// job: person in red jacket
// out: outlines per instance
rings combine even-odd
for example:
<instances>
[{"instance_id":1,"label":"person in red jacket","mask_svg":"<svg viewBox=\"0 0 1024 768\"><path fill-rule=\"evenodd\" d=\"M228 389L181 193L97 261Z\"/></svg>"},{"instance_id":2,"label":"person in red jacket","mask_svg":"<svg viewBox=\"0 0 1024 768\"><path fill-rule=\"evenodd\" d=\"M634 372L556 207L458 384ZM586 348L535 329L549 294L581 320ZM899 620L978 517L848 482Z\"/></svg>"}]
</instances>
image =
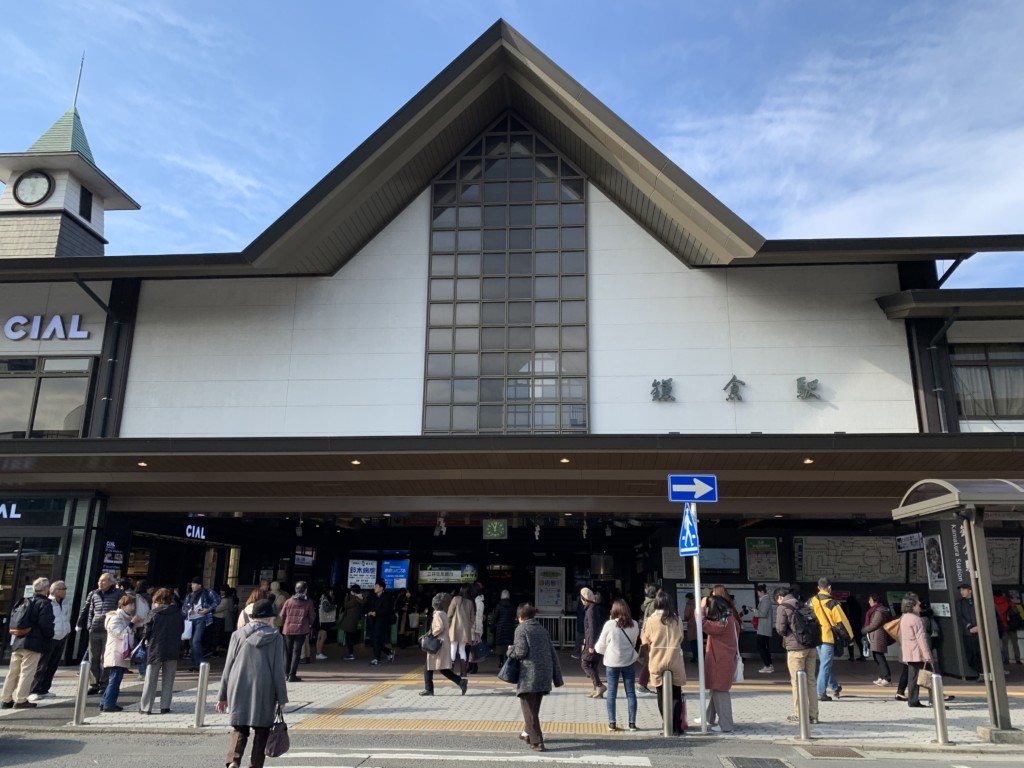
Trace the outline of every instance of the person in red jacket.
<instances>
[{"instance_id":1,"label":"person in red jacket","mask_svg":"<svg viewBox=\"0 0 1024 768\"><path fill-rule=\"evenodd\" d=\"M296 675L304 642L311 632L316 616L316 606L308 596L308 585L304 580L295 584L295 594L286 600L281 608L278 619L281 623L281 633L285 638L288 661L288 682L302 682L301 678Z\"/></svg>"}]
</instances>

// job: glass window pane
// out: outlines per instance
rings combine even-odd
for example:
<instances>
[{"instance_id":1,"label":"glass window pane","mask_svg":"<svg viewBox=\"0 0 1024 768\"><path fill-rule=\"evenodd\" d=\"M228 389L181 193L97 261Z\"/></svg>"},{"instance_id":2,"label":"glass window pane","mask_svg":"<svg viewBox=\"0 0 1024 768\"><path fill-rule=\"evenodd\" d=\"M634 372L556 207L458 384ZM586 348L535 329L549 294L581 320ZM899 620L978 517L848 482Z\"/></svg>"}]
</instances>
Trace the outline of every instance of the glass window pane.
<instances>
[{"instance_id":1,"label":"glass window pane","mask_svg":"<svg viewBox=\"0 0 1024 768\"><path fill-rule=\"evenodd\" d=\"M538 228L536 231L536 248L539 250L553 250L558 249L558 228Z\"/></svg>"},{"instance_id":2,"label":"glass window pane","mask_svg":"<svg viewBox=\"0 0 1024 768\"><path fill-rule=\"evenodd\" d=\"M452 300L454 288L451 280L447 279L434 279L430 281L430 299L434 301L443 300Z\"/></svg>"},{"instance_id":3,"label":"glass window pane","mask_svg":"<svg viewBox=\"0 0 1024 768\"><path fill-rule=\"evenodd\" d=\"M48 358L43 361L42 370L48 372L88 372L90 365L90 358Z\"/></svg>"},{"instance_id":4,"label":"glass window pane","mask_svg":"<svg viewBox=\"0 0 1024 768\"><path fill-rule=\"evenodd\" d=\"M484 222L485 226L505 226L507 223L507 209L504 205L498 206L485 206L484 211Z\"/></svg>"},{"instance_id":5,"label":"glass window pane","mask_svg":"<svg viewBox=\"0 0 1024 768\"><path fill-rule=\"evenodd\" d=\"M451 379L440 379L438 380L428 380L426 388L426 401L429 403L449 403L451 399Z\"/></svg>"},{"instance_id":6,"label":"glass window pane","mask_svg":"<svg viewBox=\"0 0 1024 768\"><path fill-rule=\"evenodd\" d=\"M533 363L533 353L511 352L507 354L508 366L508 374L527 374L532 371Z\"/></svg>"},{"instance_id":7,"label":"glass window pane","mask_svg":"<svg viewBox=\"0 0 1024 768\"><path fill-rule=\"evenodd\" d=\"M7 372L11 373L20 372L35 372L37 367L37 358L0 358L0 372Z\"/></svg>"},{"instance_id":8,"label":"glass window pane","mask_svg":"<svg viewBox=\"0 0 1024 768\"><path fill-rule=\"evenodd\" d=\"M572 323L586 323L586 306L584 301L566 301L562 303L562 322L567 324Z\"/></svg>"},{"instance_id":9,"label":"glass window pane","mask_svg":"<svg viewBox=\"0 0 1024 768\"><path fill-rule=\"evenodd\" d=\"M481 332L481 348L485 350L505 350L505 328L483 328Z\"/></svg>"},{"instance_id":10,"label":"glass window pane","mask_svg":"<svg viewBox=\"0 0 1024 768\"><path fill-rule=\"evenodd\" d=\"M561 405L561 429L587 429L587 418L586 405L580 404L578 405Z\"/></svg>"},{"instance_id":11,"label":"glass window pane","mask_svg":"<svg viewBox=\"0 0 1024 768\"><path fill-rule=\"evenodd\" d=\"M448 183L438 183L434 185L434 203L437 205L449 205L455 203L456 191L456 185Z\"/></svg>"},{"instance_id":12,"label":"glass window pane","mask_svg":"<svg viewBox=\"0 0 1024 768\"><path fill-rule=\"evenodd\" d=\"M508 295L510 299L517 299L532 298L532 278L526 277L519 277L517 278L509 278L508 283Z\"/></svg>"},{"instance_id":13,"label":"glass window pane","mask_svg":"<svg viewBox=\"0 0 1024 768\"><path fill-rule=\"evenodd\" d=\"M522 401L529 402L532 396L531 387L531 379L525 378L520 379L509 379L507 389L507 400L510 402Z\"/></svg>"},{"instance_id":14,"label":"glass window pane","mask_svg":"<svg viewBox=\"0 0 1024 768\"><path fill-rule=\"evenodd\" d=\"M480 409L480 429L502 429L504 425L503 417L504 413L504 407L500 406L482 406Z\"/></svg>"},{"instance_id":15,"label":"glass window pane","mask_svg":"<svg viewBox=\"0 0 1024 768\"><path fill-rule=\"evenodd\" d=\"M584 183L583 179L562 179L560 186L561 192L561 200L566 201L578 201L583 199L584 189Z\"/></svg>"},{"instance_id":16,"label":"glass window pane","mask_svg":"<svg viewBox=\"0 0 1024 768\"><path fill-rule=\"evenodd\" d=\"M1024 365L998 365L990 367L990 373L993 390L995 415L1003 417L1018 418L1024 417Z\"/></svg>"},{"instance_id":17,"label":"glass window pane","mask_svg":"<svg viewBox=\"0 0 1024 768\"><path fill-rule=\"evenodd\" d=\"M459 353L454 354L454 373L458 376L474 376L479 374L479 363L477 354Z\"/></svg>"},{"instance_id":18,"label":"glass window pane","mask_svg":"<svg viewBox=\"0 0 1024 768\"><path fill-rule=\"evenodd\" d=\"M481 355L481 373L487 375L504 375L505 371L505 353L486 353Z\"/></svg>"},{"instance_id":19,"label":"glass window pane","mask_svg":"<svg viewBox=\"0 0 1024 768\"><path fill-rule=\"evenodd\" d=\"M439 230L441 231L434 231L432 235L432 250L435 252L450 252L454 250L455 239L455 235L454 231Z\"/></svg>"},{"instance_id":20,"label":"glass window pane","mask_svg":"<svg viewBox=\"0 0 1024 768\"><path fill-rule=\"evenodd\" d=\"M561 223L564 225L580 225L584 224L584 218L585 208L583 204L563 204L561 207Z\"/></svg>"},{"instance_id":21,"label":"glass window pane","mask_svg":"<svg viewBox=\"0 0 1024 768\"><path fill-rule=\"evenodd\" d=\"M533 245L533 229L513 229L509 231L509 249L513 250L532 249Z\"/></svg>"},{"instance_id":22,"label":"glass window pane","mask_svg":"<svg viewBox=\"0 0 1024 768\"><path fill-rule=\"evenodd\" d=\"M498 278L483 278L483 299L502 299L506 298L506 279L502 277Z\"/></svg>"},{"instance_id":23,"label":"glass window pane","mask_svg":"<svg viewBox=\"0 0 1024 768\"><path fill-rule=\"evenodd\" d=\"M586 329L582 326L565 326L562 329L561 347L565 349L586 349Z\"/></svg>"},{"instance_id":24,"label":"glass window pane","mask_svg":"<svg viewBox=\"0 0 1024 768\"><path fill-rule=\"evenodd\" d=\"M505 385L504 379L480 379L480 402L503 402Z\"/></svg>"},{"instance_id":25,"label":"glass window pane","mask_svg":"<svg viewBox=\"0 0 1024 768\"><path fill-rule=\"evenodd\" d=\"M508 186L507 182L490 182L485 185L485 201L489 203L505 202L507 200Z\"/></svg>"},{"instance_id":26,"label":"glass window pane","mask_svg":"<svg viewBox=\"0 0 1024 768\"><path fill-rule=\"evenodd\" d=\"M507 429L528 429L531 424L531 407L527 405L506 406L507 422Z\"/></svg>"},{"instance_id":27,"label":"glass window pane","mask_svg":"<svg viewBox=\"0 0 1024 768\"><path fill-rule=\"evenodd\" d=\"M582 401L585 399L586 385L586 380L582 378L563 378L561 384L561 399L565 401Z\"/></svg>"},{"instance_id":28,"label":"glass window pane","mask_svg":"<svg viewBox=\"0 0 1024 768\"><path fill-rule=\"evenodd\" d=\"M532 182L510 182L508 192L510 201L517 202L530 202L533 200L532 187Z\"/></svg>"},{"instance_id":29,"label":"glass window pane","mask_svg":"<svg viewBox=\"0 0 1024 768\"><path fill-rule=\"evenodd\" d=\"M455 323L460 326L471 325L479 325L479 304L475 303L459 303L456 307Z\"/></svg>"},{"instance_id":30,"label":"glass window pane","mask_svg":"<svg viewBox=\"0 0 1024 768\"><path fill-rule=\"evenodd\" d=\"M428 430L438 431L439 430L448 431L450 428L450 406L429 406L425 408L425 428Z\"/></svg>"},{"instance_id":31,"label":"glass window pane","mask_svg":"<svg viewBox=\"0 0 1024 768\"><path fill-rule=\"evenodd\" d=\"M582 249L584 246L584 229L581 227L563 227L561 230L561 245L562 249ZM461 232L460 234L460 249L461 247Z\"/></svg>"},{"instance_id":32,"label":"glass window pane","mask_svg":"<svg viewBox=\"0 0 1024 768\"><path fill-rule=\"evenodd\" d=\"M20 439L26 437L32 401L36 382L36 378L11 378L9 379L0 379L0 438L9 438Z\"/></svg>"},{"instance_id":33,"label":"glass window pane","mask_svg":"<svg viewBox=\"0 0 1024 768\"><path fill-rule=\"evenodd\" d=\"M557 186L555 182L537 182L537 191L536 198L538 201L543 200L553 200L557 199L556 190Z\"/></svg>"},{"instance_id":34,"label":"glass window pane","mask_svg":"<svg viewBox=\"0 0 1024 768\"><path fill-rule=\"evenodd\" d=\"M457 403L473 403L477 402L477 379L456 379L454 382L454 392L453 401Z\"/></svg>"},{"instance_id":35,"label":"glass window pane","mask_svg":"<svg viewBox=\"0 0 1024 768\"><path fill-rule=\"evenodd\" d=\"M445 171L443 173L439 178L442 181L452 181L456 180L457 176L457 168L455 164L454 164Z\"/></svg>"},{"instance_id":36,"label":"glass window pane","mask_svg":"<svg viewBox=\"0 0 1024 768\"><path fill-rule=\"evenodd\" d=\"M534 380L534 399L549 401L558 399L559 388L557 379L553 378L538 378Z\"/></svg>"},{"instance_id":37,"label":"glass window pane","mask_svg":"<svg viewBox=\"0 0 1024 768\"><path fill-rule=\"evenodd\" d=\"M512 226L531 226L533 223L533 206L529 205L512 205L509 209L509 221Z\"/></svg>"},{"instance_id":38,"label":"glass window pane","mask_svg":"<svg viewBox=\"0 0 1024 768\"><path fill-rule=\"evenodd\" d=\"M428 350L433 351L450 351L452 348L452 332L450 328L433 328L428 331Z\"/></svg>"},{"instance_id":39,"label":"glass window pane","mask_svg":"<svg viewBox=\"0 0 1024 768\"><path fill-rule=\"evenodd\" d=\"M485 253L483 256L483 275L504 275L506 272L506 257L504 252L500 253ZM502 237L504 241L504 231L501 231ZM486 246L486 238L485 240L485 248Z\"/></svg>"},{"instance_id":40,"label":"glass window pane","mask_svg":"<svg viewBox=\"0 0 1024 768\"><path fill-rule=\"evenodd\" d=\"M534 373L558 373L558 353L554 352L538 352L533 355L532 369Z\"/></svg>"},{"instance_id":41,"label":"glass window pane","mask_svg":"<svg viewBox=\"0 0 1024 768\"><path fill-rule=\"evenodd\" d=\"M85 422L85 398L89 391L89 380L83 377L70 378L64 379L44 379L39 382L39 396L36 402L36 416L32 423L32 437L78 437L82 432L82 426Z\"/></svg>"},{"instance_id":42,"label":"glass window pane","mask_svg":"<svg viewBox=\"0 0 1024 768\"><path fill-rule=\"evenodd\" d=\"M540 299L551 299L558 298L558 277L538 277L535 281L535 298Z\"/></svg>"},{"instance_id":43,"label":"glass window pane","mask_svg":"<svg viewBox=\"0 0 1024 768\"><path fill-rule=\"evenodd\" d=\"M476 300L480 299L480 281L476 278L460 279L456 281L457 285L456 290L456 298L461 301Z\"/></svg>"},{"instance_id":44,"label":"glass window pane","mask_svg":"<svg viewBox=\"0 0 1024 768\"><path fill-rule=\"evenodd\" d=\"M558 406L554 405L539 405L534 407L534 424L535 428L553 429L557 427L558 410Z\"/></svg>"},{"instance_id":45,"label":"glass window pane","mask_svg":"<svg viewBox=\"0 0 1024 768\"><path fill-rule=\"evenodd\" d=\"M452 408L453 431L475 431L477 428L476 406L466 406L456 406Z\"/></svg>"},{"instance_id":46,"label":"glass window pane","mask_svg":"<svg viewBox=\"0 0 1024 768\"><path fill-rule=\"evenodd\" d=\"M532 349L532 333L530 327L510 327L508 330L508 349Z\"/></svg>"},{"instance_id":47,"label":"glass window pane","mask_svg":"<svg viewBox=\"0 0 1024 768\"><path fill-rule=\"evenodd\" d=\"M468 351L473 352L478 351L479 345L479 330L476 328L457 328L455 331L455 349L461 351Z\"/></svg>"},{"instance_id":48,"label":"glass window pane","mask_svg":"<svg viewBox=\"0 0 1024 768\"><path fill-rule=\"evenodd\" d=\"M509 171L511 179L529 179L533 177L533 160L520 158L511 160L509 167Z\"/></svg>"},{"instance_id":49,"label":"glass window pane","mask_svg":"<svg viewBox=\"0 0 1024 768\"><path fill-rule=\"evenodd\" d=\"M482 305L481 314L481 324L486 325L493 325L504 324L506 321L506 310L504 302L489 302Z\"/></svg>"},{"instance_id":50,"label":"glass window pane","mask_svg":"<svg viewBox=\"0 0 1024 768\"><path fill-rule=\"evenodd\" d=\"M513 134L511 137L510 153L513 155L526 156L533 154L533 138L532 134Z\"/></svg>"},{"instance_id":51,"label":"glass window pane","mask_svg":"<svg viewBox=\"0 0 1024 768\"><path fill-rule=\"evenodd\" d=\"M580 251L567 251L562 253L562 273L583 273L585 270L585 261L584 252Z\"/></svg>"},{"instance_id":52,"label":"glass window pane","mask_svg":"<svg viewBox=\"0 0 1024 768\"><path fill-rule=\"evenodd\" d=\"M532 253L528 252L522 252L518 253L511 253L509 256L509 274L531 274L533 270L533 263Z\"/></svg>"},{"instance_id":53,"label":"glass window pane","mask_svg":"<svg viewBox=\"0 0 1024 768\"><path fill-rule=\"evenodd\" d=\"M561 355L561 372L568 374L581 375L586 375L586 352L563 352Z\"/></svg>"},{"instance_id":54,"label":"glass window pane","mask_svg":"<svg viewBox=\"0 0 1024 768\"><path fill-rule=\"evenodd\" d=\"M467 157L471 156L478 157L483 154L483 141L478 141L472 146L464 153Z\"/></svg>"},{"instance_id":55,"label":"glass window pane","mask_svg":"<svg viewBox=\"0 0 1024 768\"><path fill-rule=\"evenodd\" d=\"M456 218L456 209L451 206L446 207L434 207L433 226L442 228L447 227L454 227Z\"/></svg>"},{"instance_id":56,"label":"glass window pane","mask_svg":"<svg viewBox=\"0 0 1024 768\"><path fill-rule=\"evenodd\" d=\"M503 156L508 154L508 143L505 135L490 135L485 138L485 143L484 147L486 156Z\"/></svg>"},{"instance_id":57,"label":"glass window pane","mask_svg":"<svg viewBox=\"0 0 1024 768\"><path fill-rule=\"evenodd\" d=\"M535 215L536 219L536 223L539 227L543 225L550 226L558 225L558 206L555 204L549 204L545 205L537 205Z\"/></svg>"},{"instance_id":58,"label":"glass window pane","mask_svg":"<svg viewBox=\"0 0 1024 768\"><path fill-rule=\"evenodd\" d=\"M561 159L561 176L582 176L582 173L576 168L565 160Z\"/></svg>"},{"instance_id":59,"label":"glass window pane","mask_svg":"<svg viewBox=\"0 0 1024 768\"><path fill-rule=\"evenodd\" d=\"M443 255L435 255L431 257L431 274L434 276L450 276L454 274L454 256L449 254Z\"/></svg>"},{"instance_id":60,"label":"glass window pane","mask_svg":"<svg viewBox=\"0 0 1024 768\"><path fill-rule=\"evenodd\" d=\"M439 377L450 376L452 371L451 360L451 355L447 354L427 354L427 375L431 377Z\"/></svg>"},{"instance_id":61,"label":"glass window pane","mask_svg":"<svg viewBox=\"0 0 1024 768\"><path fill-rule=\"evenodd\" d=\"M557 350L559 347L559 330L557 326L543 326L534 328L534 347L539 350Z\"/></svg>"},{"instance_id":62,"label":"glass window pane","mask_svg":"<svg viewBox=\"0 0 1024 768\"><path fill-rule=\"evenodd\" d=\"M435 326L449 326L452 324L453 308L451 304L431 304L429 308L429 324Z\"/></svg>"},{"instance_id":63,"label":"glass window pane","mask_svg":"<svg viewBox=\"0 0 1024 768\"><path fill-rule=\"evenodd\" d=\"M477 229L471 230L458 230L457 246L459 251L479 251L481 248L481 232Z\"/></svg>"},{"instance_id":64,"label":"glass window pane","mask_svg":"<svg viewBox=\"0 0 1024 768\"><path fill-rule=\"evenodd\" d=\"M1024 360L1024 344L991 344L987 346L988 359L994 361L1017 360Z\"/></svg>"},{"instance_id":65,"label":"glass window pane","mask_svg":"<svg viewBox=\"0 0 1024 768\"><path fill-rule=\"evenodd\" d=\"M536 253L536 274L553 274L559 272L559 256L557 252L553 252L542 251Z\"/></svg>"},{"instance_id":66,"label":"glass window pane","mask_svg":"<svg viewBox=\"0 0 1024 768\"><path fill-rule=\"evenodd\" d=\"M478 206L461 206L459 210L458 218L460 227L477 227L481 226L482 220L482 209Z\"/></svg>"},{"instance_id":67,"label":"glass window pane","mask_svg":"<svg viewBox=\"0 0 1024 768\"><path fill-rule=\"evenodd\" d=\"M481 257L479 253L473 253L469 254L458 254L458 272L459 276L476 276L480 274Z\"/></svg>"},{"instance_id":68,"label":"glass window pane","mask_svg":"<svg viewBox=\"0 0 1024 768\"><path fill-rule=\"evenodd\" d=\"M461 184L461 191L459 201L464 204L471 203L479 203L481 200L481 184L478 182L472 182Z\"/></svg>"},{"instance_id":69,"label":"glass window pane","mask_svg":"<svg viewBox=\"0 0 1024 768\"><path fill-rule=\"evenodd\" d=\"M508 170L507 160L503 159L488 159L486 162L484 176L485 180L504 180L507 178Z\"/></svg>"},{"instance_id":70,"label":"glass window pane","mask_svg":"<svg viewBox=\"0 0 1024 768\"><path fill-rule=\"evenodd\" d=\"M482 161L476 158L462 160L459 165L459 172L460 178L464 181L468 181L480 179L482 171Z\"/></svg>"},{"instance_id":71,"label":"glass window pane","mask_svg":"<svg viewBox=\"0 0 1024 768\"><path fill-rule=\"evenodd\" d=\"M537 137L535 137L535 152L537 155L554 154L554 150L549 147L544 141Z\"/></svg>"},{"instance_id":72,"label":"glass window pane","mask_svg":"<svg viewBox=\"0 0 1024 768\"><path fill-rule=\"evenodd\" d=\"M558 157L536 157L535 164L538 177L554 178L558 176Z\"/></svg>"},{"instance_id":73,"label":"glass window pane","mask_svg":"<svg viewBox=\"0 0 1024 768\"><path fill-rule=\"evenodd\" d=\"M581 276L561 277L561 294L563 298L581 298L585 297L585 278Z\"/></svg>"},{"instance_id":74,"label":"glass window pane","mask_svg":"<svg viewBox=\"0 0 1024 768\"><path fill-rule=\"evenodd\" d=\"M529 302L510 302L508 306L508 321L510 325L517 325L530 324L532 321L532 304Z\"/></svg>"},{"instance_id":75,"label":"glass window pane","mask_svg":"<svg viewBox=\"0 0 1024 768\"><path fill-rule=\"evenodd\" d=\"M535 322L539 323L559 323L559 309L558 302L537 302L535 305Z\"/></svg>"},{"instance_id":76,"label":"glass window pane","mask_svg":"<svg viewBox=\"0 0 1024 768\"><path fill-rule=\"evenodd\" d=\"M483 249L486 251L505 251L507 247L507 235L505 229L493 229L491 230L485 230L483 236Z\"/></svg>"}]
</instances>

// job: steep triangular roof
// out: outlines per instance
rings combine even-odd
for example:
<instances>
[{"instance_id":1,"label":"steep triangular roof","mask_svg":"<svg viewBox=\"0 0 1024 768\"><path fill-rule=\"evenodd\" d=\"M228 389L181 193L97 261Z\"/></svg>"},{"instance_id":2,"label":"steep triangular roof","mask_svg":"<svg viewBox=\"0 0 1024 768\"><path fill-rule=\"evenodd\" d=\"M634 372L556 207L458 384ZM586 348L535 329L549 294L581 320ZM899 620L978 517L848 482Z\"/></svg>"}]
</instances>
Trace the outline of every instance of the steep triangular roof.
<instances>
[{"instance_id":1,"label":"steep triangular roof","mask_svg":"<svg viewBox=\"0 0 1024 768\"><path fill-rule=\"evenodd\" d=\"M332 274L338 270L423 191L444 167L506 110L516 112L586 174L590 180L683 261L692 266L723 265L753 257L765 239L673 163L504 21L500 19L339 165L246 248L244 253L260 271Z\"/></svg>"},{"instance_id":2,"label":"steep triangular roof","mask_svg":"<svg viewBox=\"0 0 1024 768\"><path fill-rule=\"evenodd\" d=\"M80 116L75 106L73 106L53 124L27 151L34 153L78 152L91 163L96 164L83 128Z\"/></svg>"}]
</instances>

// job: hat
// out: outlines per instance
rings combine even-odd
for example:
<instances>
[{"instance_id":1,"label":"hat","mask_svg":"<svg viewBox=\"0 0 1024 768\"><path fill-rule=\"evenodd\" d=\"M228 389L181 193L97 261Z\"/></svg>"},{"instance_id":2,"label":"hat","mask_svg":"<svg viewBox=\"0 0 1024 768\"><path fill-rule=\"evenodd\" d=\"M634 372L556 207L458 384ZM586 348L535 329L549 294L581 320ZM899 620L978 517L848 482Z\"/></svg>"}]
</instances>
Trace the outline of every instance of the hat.
<instances>
[{"instance_id":1,"label":"hat","mask_svg":"<svg viewBox=\"0 0 1024 768\"><path fill-rule=\"evenodd\" d=\"M972 588L970 584L968 583L961 583L958 585L958 589L967 589L971 590Z\"/></svg>"},{"instance_id":2,"label":"hat","mask_svg":"<svg viewBox=\"0 0 1024 768\"><path fill-rule=\"evenodd\" d=\"M199 575L191 577L190 582L192 584L196 584L203 585L203 578Z\"/></svg>"},{"instance_id":3,"label":"hat","mask_svg":"<svg viewBox=\"0 0 1024 768\"><path fill-rule=\"evenodd\" d=\"M500 594L500 599L504 600L509 599L510 599L510 594L509 590L505 589Z\"/></svg>"},{"instance_id":4,"label":"hat","mask_svg":"<svg viewBox=\"0 0 1024 768\"><path fill-rule=\"evenodd\" d=\"M262 599L255 602L251 611L251 618L258 619L272 618L274 615L274 601L267 599Z\"/></svg>"},{"instance_id":5,"label":"hat","mask_svg":"<svg viewBox=\"0 0 1024 768\"><path fill-rule=\"evenodd\" d=\"M595 602L595 593L591 589L587 587L583 587L580 592L581 598L589 602Z\"/></svg>"}]
</instances>

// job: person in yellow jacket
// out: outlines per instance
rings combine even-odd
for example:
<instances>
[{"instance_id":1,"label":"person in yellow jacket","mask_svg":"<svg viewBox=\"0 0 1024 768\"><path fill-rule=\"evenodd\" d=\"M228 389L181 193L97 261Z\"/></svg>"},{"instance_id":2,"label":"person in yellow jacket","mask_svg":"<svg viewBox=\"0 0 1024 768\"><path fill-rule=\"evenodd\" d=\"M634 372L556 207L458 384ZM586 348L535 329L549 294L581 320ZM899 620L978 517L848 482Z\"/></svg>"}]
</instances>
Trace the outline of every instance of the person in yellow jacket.
<instances>
[{"instance_id":1,"label":"person in yellow jacket","mask_svg":"<svg viewBox=\"0 0 1024 768\"><path fill-rule=\"evenodd\" d=\"M852 627L839 601L832 597L832 584L829 578L823 577L818 580L818 593L809 601L821 627L822 644L819 648L819 670L817 678L817 693L820 702L832 701L832 697L827 695L826 688L831 687L834 698L839 698L842 687L835 679L833 668L835 648L846 648L853 636Z\"/></svg>"}]
</instances>

